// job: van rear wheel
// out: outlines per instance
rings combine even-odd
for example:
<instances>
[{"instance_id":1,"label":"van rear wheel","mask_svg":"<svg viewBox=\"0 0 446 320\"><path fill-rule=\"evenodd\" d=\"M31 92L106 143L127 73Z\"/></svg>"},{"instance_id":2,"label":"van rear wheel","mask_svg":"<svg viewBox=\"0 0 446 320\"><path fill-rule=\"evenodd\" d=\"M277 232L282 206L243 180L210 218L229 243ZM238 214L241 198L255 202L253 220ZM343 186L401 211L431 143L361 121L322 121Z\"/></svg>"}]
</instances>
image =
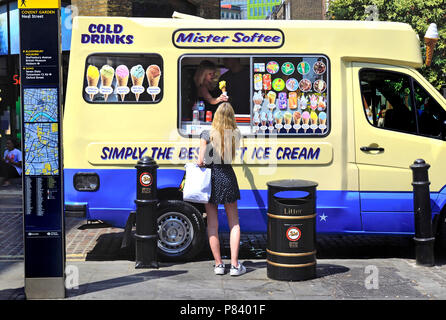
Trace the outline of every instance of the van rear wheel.
<instances>
[{"instance_id":1,"label":"van rear wheel","mask_svg":"<svg viewBox=\"0 0 446 320\"><path fill-rule=\"evenodd\" d=\"M157 217L159 239L158 240L158 253L160 260L169 261L179 261L190 260L199 254L204 247L206 231L204 220L202 214L192 205L183 201L175 200L166 200L160 202L158 206L158 219Z\"/></svg>"}]
</instances>

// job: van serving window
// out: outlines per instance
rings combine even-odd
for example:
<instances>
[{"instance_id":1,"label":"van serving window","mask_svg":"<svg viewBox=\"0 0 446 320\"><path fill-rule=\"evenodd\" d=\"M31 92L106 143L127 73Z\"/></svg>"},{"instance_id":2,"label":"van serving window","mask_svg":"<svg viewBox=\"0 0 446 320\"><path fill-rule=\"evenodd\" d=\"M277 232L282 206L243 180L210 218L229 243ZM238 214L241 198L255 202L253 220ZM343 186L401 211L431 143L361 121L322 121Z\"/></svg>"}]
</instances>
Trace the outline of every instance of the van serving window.
<instances>
[{"instance_id":1,"label":"van serving window","mask_svg":"<svg viewBox=\"0 0 446 320\"><path fill-rule=\"evenodd\" d=\"M267 135L292 136L325 136L329 130L329 94L330 90L329 61L324 55L239 55L235 56L219 55L183 55L179 61L179 104L178 121L180 134L185 135L199 136L202 131L210 128L214 113L221 102L218 98L224 93L233 107L236 115L237 125L244 136ZM199 86L206 86L206 90L200 89ZM207 82L206 77L213 80Z\"/></svg>"},{"instance_id":2,"label":"van serving window","mask_svg":"<svg viewBox=\"0 0 446 320\"><path fill-rule=\"evenodd\" d=\"M83 97L88 103L109 104L117 103L121 104L125 103L138 104L156 103L160 102L163 96L163 59L157 54L94 54L87 57L85 67L85 76L83 90Z\"/></svg>"}]
</instances>

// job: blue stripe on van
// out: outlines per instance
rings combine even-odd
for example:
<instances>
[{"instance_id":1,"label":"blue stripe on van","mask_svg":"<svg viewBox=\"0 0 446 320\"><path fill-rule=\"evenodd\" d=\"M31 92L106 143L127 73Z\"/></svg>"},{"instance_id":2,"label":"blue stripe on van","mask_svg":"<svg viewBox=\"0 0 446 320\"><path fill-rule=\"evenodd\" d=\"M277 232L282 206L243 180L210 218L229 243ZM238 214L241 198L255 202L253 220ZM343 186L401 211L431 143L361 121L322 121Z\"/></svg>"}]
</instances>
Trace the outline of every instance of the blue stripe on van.
<instances>
[{"instance_id":1,"label":"blue stripe on van","mask_svg":"<svg viewBox=\"0 0 446 320\"><path fill-rule=\"evenodd\" d=\"M370 192L317 190L316 200L317 204L316 228L318 233L326 233L341 234L345 233L390 234L413 234L414 230L413 221L413 194L409 192ZM114 226L124 228L129 212L136 209L134 202L136 195L136 169L64 169L65 204L87 203L87 219L104 221ZM238 203L240 225L242 232L267 232L267 211L268 203L267 190L241 190L241 199ZM100 178L100 186L97 192L77 192L73 186L73 175L80 172L96 172ZM158 169L158 188L178 187L183 177L184 171L176 169ZM446 187L439 193L431 193L432 207L433 214L439 213L440 209L446 202ZM219 206L219 224L221 230L228 230L227 218L223 206Z\"/></svg>"}]
</instances>

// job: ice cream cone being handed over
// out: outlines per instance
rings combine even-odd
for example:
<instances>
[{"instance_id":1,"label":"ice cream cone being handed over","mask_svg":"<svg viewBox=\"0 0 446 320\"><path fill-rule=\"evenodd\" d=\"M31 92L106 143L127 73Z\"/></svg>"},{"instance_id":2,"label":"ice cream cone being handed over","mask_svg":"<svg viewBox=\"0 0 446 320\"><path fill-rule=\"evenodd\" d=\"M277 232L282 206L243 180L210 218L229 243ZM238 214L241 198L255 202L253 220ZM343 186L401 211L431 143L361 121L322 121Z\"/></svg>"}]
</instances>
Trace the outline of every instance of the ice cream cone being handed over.
<instances>
[{"instance_id":1,"label":"ice cream cone being handed over","mask_svg":"<svg viewBox=\"0 0 446 320\"><path fill-rule=\"evenodd\" d=\"M159 66L157 65L151 65L147 67L146 73L149 85L148 91L149 90L152 97L152 100L155 101L157 95L160 91L158 87L161 75L161 71Z\"/></svg>"},{"instance_id":2,"label":"ice cream cone being handed over","mask_svg":"<svg viewBox=\"0 0 446 320\"><path fill-rule=\"evenodd\" d=\"M220 81L219 83L219 87L222 92L223 95L227 96L226 83L226 81L222 80L224 81Z\"/></svg>"},{"instance_id":3,"label":"ice cream cone being handed over","mask_svg":"<svg viewBox=\"0 0 446 320\"><path fill-rule=\"evenodd\" d=\"M426 66L430 66L432 61L434 49L436 44L439 39L438 30L437 31L437 26L435 23L431 23L429 26L427 31L424 37L424 40L426 48L426 60L425 62Z\"/></svg>"}]
</instances>

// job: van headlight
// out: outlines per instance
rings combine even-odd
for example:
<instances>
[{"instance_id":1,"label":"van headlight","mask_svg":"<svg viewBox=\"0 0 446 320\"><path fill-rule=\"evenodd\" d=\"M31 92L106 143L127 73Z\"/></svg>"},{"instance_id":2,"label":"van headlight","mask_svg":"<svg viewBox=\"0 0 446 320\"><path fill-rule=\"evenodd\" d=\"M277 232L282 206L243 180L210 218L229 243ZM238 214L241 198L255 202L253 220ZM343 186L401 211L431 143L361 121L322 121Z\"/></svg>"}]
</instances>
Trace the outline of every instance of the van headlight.
<instances>
[{"instance_id":1,"label":"van headlight","mask_svg":"<svg viewBox=\"0 0 446 320\"><path fill-rule=\"evenodd\" d=\"M99 176L95 173L76 173L73 178L73 182L74 188L78 191L97 191L99 188Z\"/></svg>"}]
</instances>

